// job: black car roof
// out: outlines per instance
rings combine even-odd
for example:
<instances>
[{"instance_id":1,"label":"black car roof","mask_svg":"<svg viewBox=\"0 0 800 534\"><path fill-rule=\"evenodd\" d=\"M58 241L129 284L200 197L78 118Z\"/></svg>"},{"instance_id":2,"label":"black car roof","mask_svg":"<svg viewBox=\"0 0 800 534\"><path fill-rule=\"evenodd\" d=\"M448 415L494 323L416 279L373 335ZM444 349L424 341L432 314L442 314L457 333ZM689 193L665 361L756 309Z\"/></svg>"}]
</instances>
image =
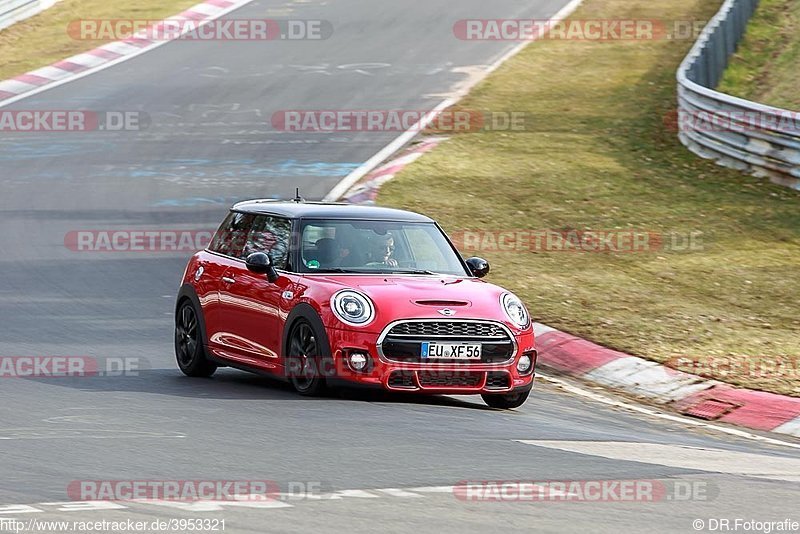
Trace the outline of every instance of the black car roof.
<instances>
[{"instance_id":1,"label":"black car roof","mask_svg":"<svg viewBox=\"0 0 800 534\"><path fill-rule=\"evenodd\" d=\"M358 219L373 220L385 220L409 222L433 222L432 218L413 212L396 209L368 205L307 201L296 202L292 201L265 199L257 199L240 202L233 206L231 210L249 213L270 214L290 218Z\"/></svg>"}]
</instances>

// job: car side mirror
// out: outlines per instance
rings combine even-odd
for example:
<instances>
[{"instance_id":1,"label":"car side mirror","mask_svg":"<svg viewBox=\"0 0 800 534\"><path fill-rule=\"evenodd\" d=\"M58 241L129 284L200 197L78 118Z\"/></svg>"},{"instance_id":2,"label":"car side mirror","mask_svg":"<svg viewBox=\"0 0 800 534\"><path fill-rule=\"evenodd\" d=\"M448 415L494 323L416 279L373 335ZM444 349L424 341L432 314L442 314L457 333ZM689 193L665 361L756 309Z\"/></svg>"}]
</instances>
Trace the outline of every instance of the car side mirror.
<instances>
[{"instance_id":1,"label":"car side mirror","mask_svg":"<svg viewBox=\"0 0 800 534\"><path fill-rule=\"evenodd\" d=\"M490 272L490 267L488 261L482 258L478 257L471 257L466 260L466 263L472 273L475 277L482 278L486 276Z\"/></svg>"},{"instance_id":2,"label":"car side mirror","mask_svg":"<svg viewBox=\"0 0 800 534\"><path fill-rule=\"evenodd\" d=\"M270 257L266 253L260 252L255 252L247 256L246 261L246 265L247 269L256 274L266 274L269 282L273 283L280 277L273 265Z\"/></svg>"}]
</instances>

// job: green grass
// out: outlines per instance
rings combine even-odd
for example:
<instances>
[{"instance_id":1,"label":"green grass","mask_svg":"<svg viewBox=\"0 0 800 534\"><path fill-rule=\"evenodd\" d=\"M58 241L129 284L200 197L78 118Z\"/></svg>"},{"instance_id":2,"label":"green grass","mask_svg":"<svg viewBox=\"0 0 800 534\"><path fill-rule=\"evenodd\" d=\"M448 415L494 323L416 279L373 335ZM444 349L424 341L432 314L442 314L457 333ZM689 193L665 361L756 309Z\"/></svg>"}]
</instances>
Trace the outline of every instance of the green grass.
<instances>
[{"instance_id":1,"label":"green grass","mask_svg":"<svg viewBox=\"0 0 800 534\"><path fill-rule=\"evenodd\" d=\"M769 357L795 363L800 355L800 193L715 165L692 155L664 125L664 117L675 111L675 70L692 42L675 40L590 42L549 40L532 44L479 85L458 107L481 110L525 111L534 117L524 132L486 132L456 134L383 187L377 202L420 211L437 218L449 233L461 230L632 229L660 232L702 231L703 250L688 252L616 253L520 252L481 252L493 264L489 280L512 289L526 301L536 320L616 349L660 361L676 358ZM706 0L586 0L574 19L709 19L720 5ZM725 376L726 380L750 387L800 396L800 379L795 376Z\"/></svg>"},{"instance_id":2,"label":"green grass","mask_svg":"<svg viewBox=\"0 0 800 534\"><path fill-rule=\"evenodd\" d=\"M0 32L0 80L10 78L105 44L106 41L77 40L70 37L66 31L70 22L80 19L162 19L176 14L199 2L199 0L138 0L134 2L119 0L63 0L51 8L35 16L8 27Z\"/></svg>"},{"instance_id":3,"label":"green grass","mask_svg":"<svg viewBox=\"0 0 800 534\"><path fill-rule=\"evenodd\" d=\"M759 7L750 22L745 37L735 55L718 89L726 93L775 106L792 110L800 110L800 3L796 0L761 0Z\"/></svg>"}]
</instances>

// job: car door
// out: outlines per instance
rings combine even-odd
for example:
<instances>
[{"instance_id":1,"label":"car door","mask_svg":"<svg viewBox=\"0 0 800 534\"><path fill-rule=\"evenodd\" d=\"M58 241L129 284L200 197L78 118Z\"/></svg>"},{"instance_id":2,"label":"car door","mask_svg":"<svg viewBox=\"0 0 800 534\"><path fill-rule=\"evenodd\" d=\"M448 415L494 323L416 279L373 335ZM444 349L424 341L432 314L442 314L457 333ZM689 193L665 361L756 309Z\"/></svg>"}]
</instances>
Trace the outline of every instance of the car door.
<instances>
[{"instance_id":1,"label":"car door","mask_svg":"<svg viewBox=\"0 0 800 534\"><path fill-rule=\"evenodd\" d=\"M220 286L220 300L225 303L225 323L230 345L236 349L242 362L269 370L279 370L283 319L280 306L285 293L291 293L294 280L283 271L276 282L269 282L266 275L254 273L248 270L244 261L250 253L263 252L269 255L277 269L282 270L286 268L291 230L291 224L288 219L267 215L256 215L252 222L239 259L224 272Z\"/></svg>"},{"instance_id":2,"label":"car door","mask_svg":"<svg viewBox=\"0 0 800 534\"><path fill-rule=\"evenodd\" d=\"M208 286L214 288L213 299L209 298L209 305L204 305L205 323L211 351L217 355L231 359L239 359L241 348L235 338L231 337L229 316L230 312L230 304L229 299L223 299L223 289L229 279L228 272L239 263L245 241L255 216L251 214L232 211L223 222L209 245L208 249L211 259L202 277L209 279Z\"/></svg>"}]
</instances>

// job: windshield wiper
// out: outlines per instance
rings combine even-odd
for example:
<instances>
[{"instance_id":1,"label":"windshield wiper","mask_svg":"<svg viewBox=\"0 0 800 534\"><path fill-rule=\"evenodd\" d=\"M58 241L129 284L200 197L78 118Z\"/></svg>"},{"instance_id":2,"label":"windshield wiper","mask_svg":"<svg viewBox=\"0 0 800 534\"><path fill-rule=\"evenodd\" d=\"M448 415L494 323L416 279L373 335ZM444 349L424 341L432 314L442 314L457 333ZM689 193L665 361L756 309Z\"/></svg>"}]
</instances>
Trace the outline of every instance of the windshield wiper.
<instances>
[{"instance_id":1,"label":"windshield wiper","mask_svg":"<svg viewBox=\"0 0 800 534\"><path fill-rule=\"evenodd\" d=\"M432 275L436 275L441 273L433 272L429 270L419 269L405 269L403 270L392 270L391 273L398 274L411 274Z\"/></svg>"},{"instance_id":2,"label":"windshield wiper","mask_svg":"<svg viewBox=\"0 0 800 534\"><path fill-rule=\"evenodd\" d=\"M347 273L356 274L374 274L378 275L397 274L408 274L431 275L436 275L441 274L432 271L420 269L392 269L383 270L373 269L367 270L365 269L361 270L337 268L319 268L317 269L309 270L307 274Z\"/></svg>"},{"instance_id":3,"label":"windshield wiper","mask_svg":"<svg viewBox=\"0 0 800 534\"><path fill-rule=\"evenodd\" d=\"M341 273L364 274L370 274L376 271L358 270L339 268L319 268L317 269L312 269L307 272L307 274L324 273Z\"/></svg>"}]
</instances>

